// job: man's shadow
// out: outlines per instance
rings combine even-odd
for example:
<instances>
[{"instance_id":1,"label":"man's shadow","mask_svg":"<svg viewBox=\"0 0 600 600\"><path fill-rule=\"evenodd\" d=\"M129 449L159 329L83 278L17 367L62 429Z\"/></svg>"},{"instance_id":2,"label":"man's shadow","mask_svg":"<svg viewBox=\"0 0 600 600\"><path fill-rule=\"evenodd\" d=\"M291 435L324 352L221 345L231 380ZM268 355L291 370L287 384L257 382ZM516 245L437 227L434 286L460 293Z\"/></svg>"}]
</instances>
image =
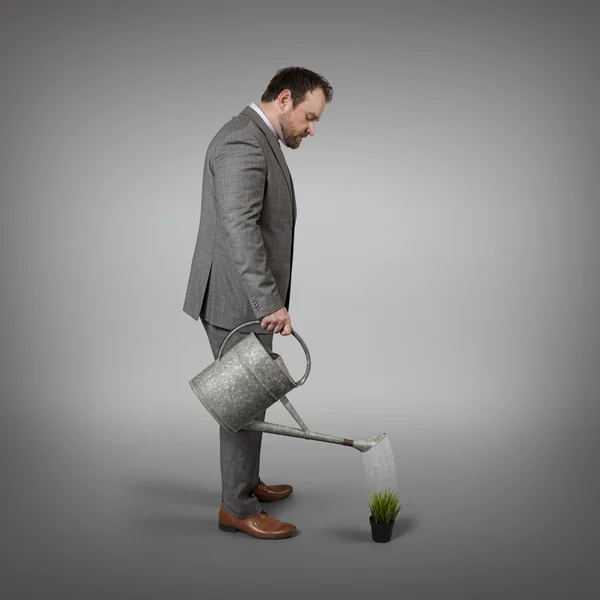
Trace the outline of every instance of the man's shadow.
<instances>
[{"instance_id":1,"label":"man's shadow","mask_svg":"<svg viewBox=\"0 0 600 600\"><path fill-rule=\"evenodd\" d=\"M142 530L170 534L194 535L217 532L217 517L221 504L221 490L213 487L202 487L166 480L162 481L136 481L130 484L130 492L133 496L137 507L134 525ZM286 501L286 506L274 506L278 503L263 503L263 510L276 518L297 501L293 493Z\"/></svg>"},{"instance_id":2,"label":"man's shadow","mask_svg":"<svg viewBox=\"0 0 600 600\"><path fill-rule=\"evenodd\" d=\"M181 484L173 481L137 481L131 484L129 490L139 508L136 512L134 525L145 531L168 534L195 536L216 531L217 527L217 514L221 504L221 494L220 489Z\"/></svg>"},{"instance_id":3,"label":"man's shadow","mask_svg":"<svg viewBox=\"0 0 600 600\"><path fill-rule=\"evenodd\" d=\"M221 502L221 494L220 489L188 485L183 484L172 481L137 481L132 486L132 490L136 496L143 500L145 499L154 503L166 505L177 505L181 507L187 506L200 507L209 507L219 509Z\"/></svg>"}]
</instances>

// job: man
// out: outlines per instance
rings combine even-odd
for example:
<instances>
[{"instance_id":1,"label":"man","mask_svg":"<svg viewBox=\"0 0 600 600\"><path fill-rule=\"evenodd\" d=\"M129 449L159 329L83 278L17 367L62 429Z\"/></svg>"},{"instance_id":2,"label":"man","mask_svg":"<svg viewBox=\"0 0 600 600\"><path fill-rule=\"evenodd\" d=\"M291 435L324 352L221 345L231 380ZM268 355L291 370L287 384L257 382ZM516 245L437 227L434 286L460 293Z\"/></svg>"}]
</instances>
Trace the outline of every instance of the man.
<instances>
[{"instance_id":1,"label":"man","mask_svg":"<svg viewBox=\"0 0 600 600\"><path fill-rule=\"evenodd\" d=\"M315 126L333 95L333 89L324 77L305 68L289 67L277 71L265 90L258 105L252 103L223 126L208 145L204 164L200 223L183 310L195 320L201 319L215 360L222 342L232 330L246 321L261 320L260 325L249 326L234 333L228 342L225 352L253 330L271 352L274 332L289 336L293 329L289 313L296 207L293 183L279 142L292 149L299 148L304 138L315 134ZM259 467L262 432L241 430L232 435L220 426L221 505L218 517L219 529L230 532L241 531L256 538L277 539L291 537L296 531L295 525L275 519L262 510L261 503L283 499L294 490L287 484L266 486L259 476ZM256 419L264 421L266 411Z\"/></svg>"}]
</instances>

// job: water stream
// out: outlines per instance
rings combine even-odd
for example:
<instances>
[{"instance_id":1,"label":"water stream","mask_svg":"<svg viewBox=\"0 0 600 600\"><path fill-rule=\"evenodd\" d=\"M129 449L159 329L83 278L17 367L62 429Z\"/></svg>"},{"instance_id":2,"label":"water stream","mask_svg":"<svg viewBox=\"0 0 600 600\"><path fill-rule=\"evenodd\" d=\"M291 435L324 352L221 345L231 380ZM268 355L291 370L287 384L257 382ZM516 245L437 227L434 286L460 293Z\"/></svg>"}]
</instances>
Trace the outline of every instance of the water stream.
<instances>
[{"instance_id":1,"label":"water stream","mask_svg":"<svg viewBox=\"0 0 600 600\"><path fill-rule=\"evenodd\" d=\"M374 492L386 489L393 491L399 494L397 483L396 469L393 451L387 434L386 437L366 452L361 453L365 479L365 485L367 496L369 496Z\"/></svg>"}]
</instances>

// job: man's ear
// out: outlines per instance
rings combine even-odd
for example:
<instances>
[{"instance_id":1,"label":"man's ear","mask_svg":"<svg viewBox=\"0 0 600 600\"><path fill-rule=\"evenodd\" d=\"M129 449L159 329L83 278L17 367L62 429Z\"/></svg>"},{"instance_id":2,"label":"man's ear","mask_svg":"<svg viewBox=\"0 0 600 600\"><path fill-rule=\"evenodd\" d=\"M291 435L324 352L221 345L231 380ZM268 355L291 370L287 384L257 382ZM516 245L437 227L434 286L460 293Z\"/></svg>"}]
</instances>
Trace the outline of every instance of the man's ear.
<instances>
[{"instance_id":1,"label":"man's ear","mask_svg":"<svg viewBox=\"0 0 600 600\"><path fill-rule=\"evenodd\" d=\"M292 103L291 92L287 89L281 92L278 98L278 107L284 112Z\"/></svg>"}]
</instances>

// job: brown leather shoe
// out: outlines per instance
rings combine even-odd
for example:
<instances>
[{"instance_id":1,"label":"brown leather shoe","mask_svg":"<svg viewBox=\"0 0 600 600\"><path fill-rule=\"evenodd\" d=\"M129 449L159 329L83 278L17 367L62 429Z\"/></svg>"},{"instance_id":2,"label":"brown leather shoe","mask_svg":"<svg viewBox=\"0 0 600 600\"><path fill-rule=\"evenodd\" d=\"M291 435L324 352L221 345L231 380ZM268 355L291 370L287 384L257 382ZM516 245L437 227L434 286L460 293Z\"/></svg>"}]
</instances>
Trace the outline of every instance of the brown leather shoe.
<instances>
[{"instance_id":1,"label":"brown leather shoe","mask_svg":"<svg viewBox=\"0 0 600 600\"><path fill-rule=\"evenodd\" d=\"M267 486L259 478L259 482L253 493L260 502L271 502L280 500L286 498L292 493L293 489L292 485L283 484L279 485Z\"/></svg>"},{"instance_id":2,"label":"brown leather shoe","mask_svg":"<svg viewBox=\"0 0 600 600\"><path fill-rule=\"evenodd\" d=\"M291 537L298 529L292 524L280 521L263 511L258 514L246 519L238 519L229 513L222 504L220 509L218 518L220 530L233 533L237 531L241 531L253 537L264 539L281 539Z\"/></svg>"}]
</instances>

